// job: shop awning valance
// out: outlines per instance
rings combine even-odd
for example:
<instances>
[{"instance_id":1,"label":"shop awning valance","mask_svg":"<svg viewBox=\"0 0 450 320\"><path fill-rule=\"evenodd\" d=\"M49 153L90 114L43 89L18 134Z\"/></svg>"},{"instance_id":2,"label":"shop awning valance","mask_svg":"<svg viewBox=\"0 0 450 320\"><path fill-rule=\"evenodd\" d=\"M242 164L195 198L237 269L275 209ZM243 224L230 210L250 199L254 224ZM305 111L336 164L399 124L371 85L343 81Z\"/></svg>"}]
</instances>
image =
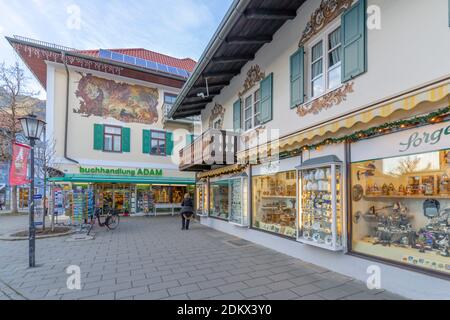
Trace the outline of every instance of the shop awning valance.
<instances>
[{"instance_id":1,"label":"shop awning valance","mask_svg":"<svg viewBox=\"0 0 450 320\"><path fill-rule=\"evenodd\" d=\"M56 182L85 183L112 183L135 184L153 184L176 185L195 185L195 179L186 178L168 177L152 177L112 176L79 175L73 174L74 175L68 174L63 177L48 179L52 182Z\"/></svg>"},{"instance_id":2,"label":"shop awning valance","mask_svg":"<svg viewBox=\"0 0 450 320\"><path fill-rule=\"evenodd\" d=\"M450 78L438 83L414 92L375 105L358 112L333 120L323 125L308 129L300 132L280 139L279 143L273 144L281 152L300 147L306 144L316 138L335 133L343 129L350 129L359 124L367 124L379 118L387 118L397 111L401 110L408 111L412 110L424 102L429 102L431 103L440 101L447 98L450 106ZM267 146L261 146L258 148L253 148L249 150L238 152L238 160L242 163L247 159L251 157L255 157L263 151L266 155L268 151L274 155L276 151L267 150Z\"/></svg>"},{"instance_id":3,"label":"shop awning valance","mask_svg":"<svg viewBox=\"0 0 450 320\"><path fill-rule=\"evenodd\" d=\"M198 174L197 177L199 179L218 176L223 175L237 173L244 171L246 168L246 166L240 164L236 164L234 165L225 167Z\"/></svg>"}]
</instances>

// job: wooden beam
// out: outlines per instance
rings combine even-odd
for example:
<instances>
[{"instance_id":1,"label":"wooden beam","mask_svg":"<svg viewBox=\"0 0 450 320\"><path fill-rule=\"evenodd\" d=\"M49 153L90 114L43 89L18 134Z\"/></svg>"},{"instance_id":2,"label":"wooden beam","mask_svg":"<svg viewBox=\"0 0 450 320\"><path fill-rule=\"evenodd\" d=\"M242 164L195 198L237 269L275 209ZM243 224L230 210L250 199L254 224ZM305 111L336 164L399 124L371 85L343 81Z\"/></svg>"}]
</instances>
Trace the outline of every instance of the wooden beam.
<instances>
[{"instance_id":1,"label":"wooden beam","mask_svg":"<svg viewBox=\"0 0 450 320\"><path fill-rule=\"evenodd\" d=\"M239 70L235 69L237 70L232 70L213 72L207 72L202 74L203 78L212 78L229 77L233 77L240 73L240 70Z\"/></svg>"},{"instance_id":2,"label":"wooden beam","mask_svg":"<svg viewBox=\"0 0 450 320\"><path fill-rule=\"evenodd\" d=\"M215 63L225 64L228 63L247 62L252 60L254 59L254 55L247 55L243 56L226 56L216 57L212 59L212 62Z\"/></svg>"},{"instance_id":3,"label":"wooden beam","mask_svg":"<svg viewBox=\"0 0 450 320\"><path fill-rule=\"evenodd\" d=\"M224 82L216 83L209 83L209 86L208 84L209 89L218 88L222 88L229 85L231 83L228 81ZM206 89L206 82L205 84L200 85L196 85L191 88L195 90L198 89Z\"/></svg>"},{"instance_id":4,"label":"wooden beam","mask_svg":"<svg viewBox=\"0 0 450 320\"><path fill-rule=\"evenodd\" d=\"M270 43L273 39L273 37L269 35L261 35L263 36L258 36L238 37L229 37L225 40L228 44L237 45L244 45L263 44Z\"/></svg>"},{"instance_id":5,"label":"wooden beam","mask_svg":"<svg viewBox=\"0 0 450 320\"><path fill-rule=\"evenodd\" d=\"M200 113L205 108L201 107L203 108L195 108L191 110L183 110L177 111L174 115L174 119L182 117L187 117L192 115L196 115Z\"/></svg>"},{"instance_id":6,"label":"wooden beam","mask_svg":"<svg viewBox=\"0 0 450 320\"><path fill-rule=\"evenodd\" d=\"M190 95L189 95L185 98L187 99L198 98L202 98L200 97L196 94L192 94ZM215 91L217 92L209 92L209 96L216 96L220 94L220 91ZM206 96L206 92L204 92L205 94Z\"/></svg>"},{"instance_id":7,"label":"wooden beam","mask_svg":"<svg viewBox=\"0 0 450 320\"><path fill-rule=\"evenodd\" d=\"M245 17L248 19L252 19L275 20L290 20L295 18L296 16L296 11L294 10L275 9L265 8L255 9L257 8L253 9L249 9L245 11Z\"/></svg>"},{"instance_id":8,"label":"wooden beam","mask_svg":"<svg viewBox=\"0 0 450 320\"><path fill-rule=\"evenodd\" d=\"M205 105L213 101L213 99L212 98L208 98L200 101L190 102L183 103L182 106L190 107L201 106Z\"/></svg>"},{"instance_id":9,"label":"wooden beam","mask_svg":"<svg viewBox=\"0 0 450 320\"><path fill-rule=\"evenodd\" d=\"M200 115L202 109L200 110L185 112L180 112L175 114L174 120L182 118L186 118L192 116Z\"/></svg>"}]
</instances>

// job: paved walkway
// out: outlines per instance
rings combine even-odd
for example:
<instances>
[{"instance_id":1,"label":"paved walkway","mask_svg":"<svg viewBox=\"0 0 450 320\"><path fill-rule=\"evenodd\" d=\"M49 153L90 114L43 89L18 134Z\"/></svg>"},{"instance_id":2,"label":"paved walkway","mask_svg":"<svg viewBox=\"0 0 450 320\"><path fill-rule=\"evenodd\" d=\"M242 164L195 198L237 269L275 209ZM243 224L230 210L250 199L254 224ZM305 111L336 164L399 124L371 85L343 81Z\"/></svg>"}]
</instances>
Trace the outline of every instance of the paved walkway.
<instances>
[{"instance_id":1,"label":"paved walkway","mask_svg":"<svg viewBox=\"0 0 450 320\"><path fill-rule=\"evenodd\" d=\"M97 228L96 240L92 241L67 242L67 238L38 240L36 256L39 268L28 270L28 242L0 242L0 299L176 299L180 300L217 299L231 300L264 299L396 299L401 298L381 290L369 291L363 283L287 256L194 223L191 231L180 231L180 219L169 217L147 218L123 218L119 229L113 232ZM66 284L68 276L65 271L70 264L80 266L82 275L82 290L68 290ZM26 218L21 217L11 218L0 218L0 234L8 229L8 225L16 227L23 222L26 226Z\"/></svg>"}]
</instances>

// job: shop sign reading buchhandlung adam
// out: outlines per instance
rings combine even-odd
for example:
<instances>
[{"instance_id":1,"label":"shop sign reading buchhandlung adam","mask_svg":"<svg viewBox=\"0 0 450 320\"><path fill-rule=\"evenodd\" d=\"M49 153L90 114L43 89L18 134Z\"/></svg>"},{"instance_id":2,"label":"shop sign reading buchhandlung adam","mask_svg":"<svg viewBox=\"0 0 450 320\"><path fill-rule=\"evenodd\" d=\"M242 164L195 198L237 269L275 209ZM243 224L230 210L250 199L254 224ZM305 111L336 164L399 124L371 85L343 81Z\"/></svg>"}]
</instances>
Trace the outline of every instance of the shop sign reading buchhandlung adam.
<instances>
[{"instance_id":1,"label":"shop sign reading buchhandlung adam","mask_svg":"<svg viewBox=\"0 0 450 320\"><path fill-rule=\"evenodd\" d=\"M111 169L101 167L89 168L80 167L80 174L99 175L106 175L129 176L163 176L163 169L125 169L121 168Z\"/></svg>"}]
</instances>

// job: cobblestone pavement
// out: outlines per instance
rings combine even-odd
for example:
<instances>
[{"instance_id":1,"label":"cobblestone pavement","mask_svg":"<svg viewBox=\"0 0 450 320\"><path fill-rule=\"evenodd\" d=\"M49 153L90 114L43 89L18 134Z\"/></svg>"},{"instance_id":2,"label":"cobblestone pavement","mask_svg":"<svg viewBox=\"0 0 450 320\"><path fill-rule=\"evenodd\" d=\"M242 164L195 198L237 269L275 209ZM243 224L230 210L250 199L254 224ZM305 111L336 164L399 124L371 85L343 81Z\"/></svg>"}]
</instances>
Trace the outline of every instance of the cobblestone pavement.
<instances>
[{"instance_id":1,"label":"cobblestone pavement","mask_svg":"<svg viewBox=\"0 0 450 320\"><path fill-rule=\"evenodd\" d=\"M117 231L109 231L95 227L96 239L92 241L67 242L65 238L38 240L36 256L38 268L28 270L28 242L0 242L0 300L5 299L133 299L137 300L158 299L196 300L203 299L243 300L332 299L400 299L400 297L382 290L369 291L363 283L254 244L242 241L228 235L196 224L188 231L181 231L180 219L169 217L143 218L123 218ZM66 282L69 276L65 269L71 265L80 266L82 274L82 290L67 290ZM5 232L8 223L16 227L19 220L0 218L1 231Z\"/></svg>"}]
</instances>

